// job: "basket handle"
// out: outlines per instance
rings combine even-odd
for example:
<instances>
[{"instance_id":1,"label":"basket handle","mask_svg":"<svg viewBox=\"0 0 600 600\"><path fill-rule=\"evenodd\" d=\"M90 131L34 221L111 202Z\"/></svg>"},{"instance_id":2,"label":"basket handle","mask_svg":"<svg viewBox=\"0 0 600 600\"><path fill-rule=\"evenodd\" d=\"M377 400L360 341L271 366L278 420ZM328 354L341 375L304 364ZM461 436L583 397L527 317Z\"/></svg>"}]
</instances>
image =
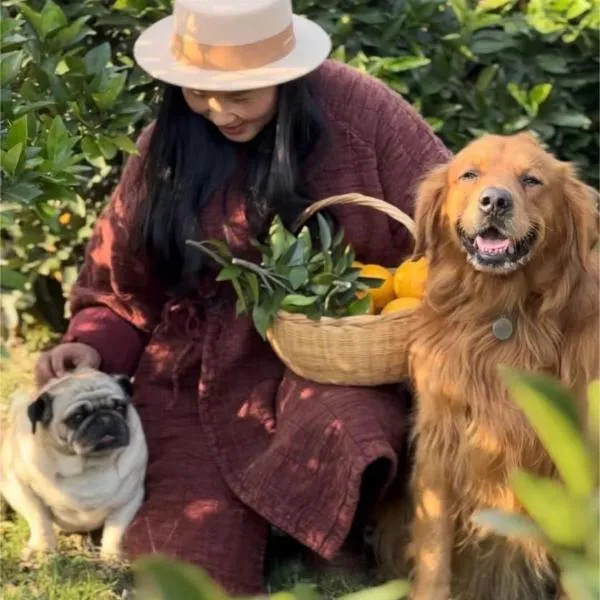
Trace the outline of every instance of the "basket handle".
<instances>
[{"instance_id":1,"label":"basket handle","mask_svg":"<svg viewBox=\"0 0 600 600\"><path fill-rule=\"evenodd\" d=\"M333 196L315 202L306 208L300 215L293 225L292 231L296 231L311 217L321 210L328 207L338 205L345 205L366 206L377 210L386 214L396 221L401 223L411 234L414 239L415 231L415 223L411 217L395 206L379 199L357 193L349 193L341 195Z\"/></svg>"}]
</instances>

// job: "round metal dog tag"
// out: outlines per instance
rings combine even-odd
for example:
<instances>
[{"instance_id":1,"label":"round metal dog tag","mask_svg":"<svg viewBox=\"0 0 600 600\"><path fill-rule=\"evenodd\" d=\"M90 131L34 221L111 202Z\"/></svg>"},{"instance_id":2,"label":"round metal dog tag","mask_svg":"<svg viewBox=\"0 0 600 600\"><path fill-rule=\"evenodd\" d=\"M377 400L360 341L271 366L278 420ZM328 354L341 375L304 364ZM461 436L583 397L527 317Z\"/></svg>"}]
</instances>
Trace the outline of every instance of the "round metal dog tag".
<instances>
[{"instance_id":1,"label":"round metal dog tag","mask_svg":"<svg viewBox=\"0 0 600 600\"><path fill-rule=\"evenodd\" d=\"M501 341L506 341L512 336L513 332L513 326L512 322L509 318L505 317L500 317L494 321L492 325L492 329L495 337Z\"/></svg>"}]
</instances>

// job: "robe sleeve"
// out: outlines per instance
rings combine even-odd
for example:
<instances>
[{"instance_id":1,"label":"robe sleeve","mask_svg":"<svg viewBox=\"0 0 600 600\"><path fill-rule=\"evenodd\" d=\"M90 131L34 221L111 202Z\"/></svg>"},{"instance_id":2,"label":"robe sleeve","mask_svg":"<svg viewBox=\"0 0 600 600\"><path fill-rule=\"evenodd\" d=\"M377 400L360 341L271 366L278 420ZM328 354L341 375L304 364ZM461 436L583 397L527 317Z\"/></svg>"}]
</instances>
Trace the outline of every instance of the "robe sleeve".
<instances>
[{"instance_id":1,"label":"robe sleeve","mask_svg":"<svg viewBox=\"0 0 600 600\"><path fill-rule=\"evenodd\" d=\"M70 298L72 316L63 342L82 342L93 347L100 353L102 360L101 368L105 371L133 374L150 334L158 321L164 301L164 292L152 276L151 270L143 256L130 254L129 243L134 222L134 213L145 192L143 182L143 167L151 136L152 125L144 130L138 140L138 154L129 157L119 182L109 202L97 222L86 248L84 262Z\"/></svg>"}]
</instances>

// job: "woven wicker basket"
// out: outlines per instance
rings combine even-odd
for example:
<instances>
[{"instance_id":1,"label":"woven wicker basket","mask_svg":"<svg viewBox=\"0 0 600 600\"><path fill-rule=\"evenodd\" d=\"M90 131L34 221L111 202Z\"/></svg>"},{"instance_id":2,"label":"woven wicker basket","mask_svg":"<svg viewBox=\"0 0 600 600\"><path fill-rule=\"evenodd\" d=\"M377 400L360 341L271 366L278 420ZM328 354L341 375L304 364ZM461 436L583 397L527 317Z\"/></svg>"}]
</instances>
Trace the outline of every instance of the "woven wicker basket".
<instances>
[{"instance_id":1,"label":"woven wicker basket","mask_svg":"<svg viewBox=\"0 0 600 600\"><path fill-rule=\"evenodd\" d=\"M399 382L408 376L408 331L412 321L413 309L382 315L367 315L336 318L324 317L316 322L303 315L280 311L267 335L269 342L283 363L299 376L320 383L354 386L373 386ZM414 222L410 217L396 207L380 200L359 194L345 194L324 199L313 204L305 210L295 225L295 230L318 211L334 205L349 204L368 207L381 211L402 224L414 236Z\"/></svg>"}]
</instances>

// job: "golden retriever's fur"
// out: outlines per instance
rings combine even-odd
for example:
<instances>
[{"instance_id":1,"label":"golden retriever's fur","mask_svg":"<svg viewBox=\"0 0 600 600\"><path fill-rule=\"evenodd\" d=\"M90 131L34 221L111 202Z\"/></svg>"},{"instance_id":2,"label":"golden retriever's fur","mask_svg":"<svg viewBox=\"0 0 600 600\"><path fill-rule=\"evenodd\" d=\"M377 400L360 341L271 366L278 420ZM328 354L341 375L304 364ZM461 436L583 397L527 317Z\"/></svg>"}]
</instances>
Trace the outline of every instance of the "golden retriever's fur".
<instances>
[{"instance_id":1,"label":"golden retriever's fur","mask_svg":"<svg viewBox=\"0 0 600 600\"><path fill-rule=\"evenodd\" d=\"M542 600L555 582L554 566L542 547L531 541L509 540L478 528L470 519L476 510L490 507L517 511L521 509L508 485L508 475L516 466L543 475L553 475L553 465L523 414L510 399L498 373L498 364L556 375L576 392L582 419L585 413L583 390L588 382L599 375L599 282L597 252L592 249L598 240L598 217L593 190L578 180L573 168L545 152L530 134L510 136L485 136L470 144L451 161L430 173L419 188L416 212L416 256L426 254L430 264L424 304L419 312L411 347L411 373L417 396L414 427L415 463L412 485L413 513L411 552L414 562L412 597L418 600ZM514 205L505 229L517 240L534 230L537 237L528 256L513 271L499 272L477 269L469 261L457 226L474 234L482 218L479 204L483 189L490 186L510 191ZM382 556L399 563L403 506L389 507L379 525ZM492 332L492 322L505 314L514 324L514 334L506 341L499 341ZM476 176L462 176L471 169ZM534 175L533 183L523 175Z\"/></svg>"}]
</instances>

